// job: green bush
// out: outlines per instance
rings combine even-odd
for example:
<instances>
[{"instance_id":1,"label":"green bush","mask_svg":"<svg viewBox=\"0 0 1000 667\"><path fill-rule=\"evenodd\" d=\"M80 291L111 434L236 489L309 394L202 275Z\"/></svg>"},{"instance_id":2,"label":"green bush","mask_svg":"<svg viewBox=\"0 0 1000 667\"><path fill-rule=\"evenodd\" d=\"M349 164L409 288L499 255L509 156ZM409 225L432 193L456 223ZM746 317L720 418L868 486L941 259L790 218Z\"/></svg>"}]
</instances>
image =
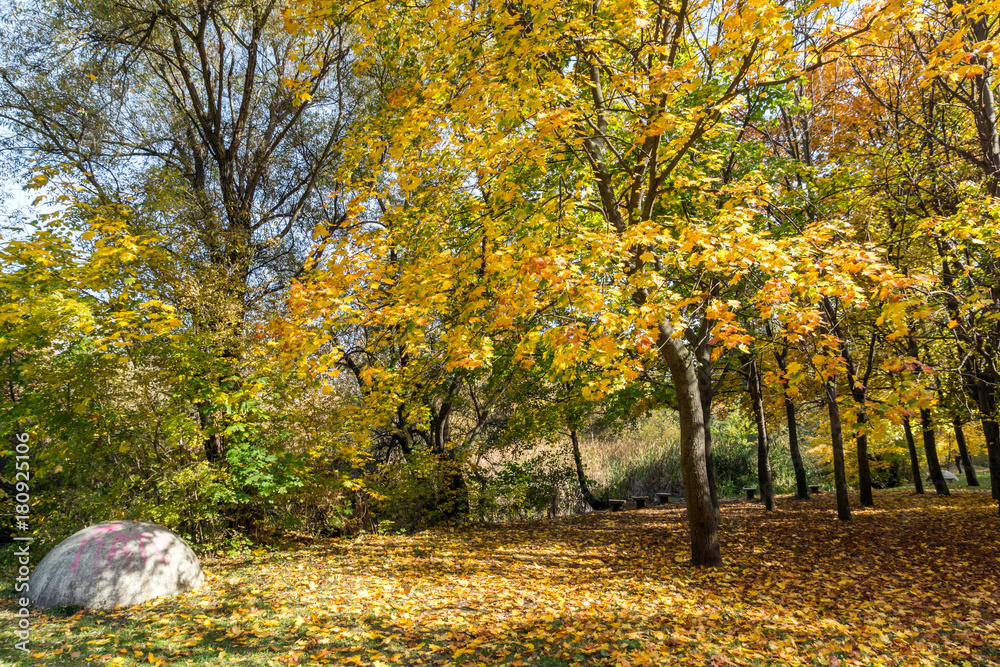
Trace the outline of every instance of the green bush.
<instances>
[{"instance_id":1,"label":"green bush","mask_svg":"<svg viewBox=\"0 0 1000 667\"><path fill-rule=\"evenodd\" d=\"M900 468L907 461L902 455L890 452L874 452L869 455L869 462L872 487L876 489L885 489L894 488L900 485L902 478Z\"/></svg>"},{"instance_id":2,"label":"green bush","mask_svg":"<svg viewBox=\"0 0 1000 667\"><path fill-rule=\"evenodd\" d=\"M487 489L495 518L509 518L524 519L544 514L552 515L557 514L561 498L565 498L576 481L575 471L565 457L548 453L540 453L521 461L508 461L490 475Z\"/></svg>"}]
</instances>

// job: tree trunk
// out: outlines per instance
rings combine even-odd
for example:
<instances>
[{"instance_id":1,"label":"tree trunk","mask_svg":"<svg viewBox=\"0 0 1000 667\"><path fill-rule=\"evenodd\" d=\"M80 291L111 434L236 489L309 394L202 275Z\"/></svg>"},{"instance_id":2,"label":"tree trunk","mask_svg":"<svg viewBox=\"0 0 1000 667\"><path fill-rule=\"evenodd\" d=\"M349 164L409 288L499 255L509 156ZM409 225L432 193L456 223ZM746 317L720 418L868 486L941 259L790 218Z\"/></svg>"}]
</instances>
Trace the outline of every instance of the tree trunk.
<instances>
[{"instance_id":1,"label":"tree trunk","mask_svg":"<svg viewBox=\"0 0 1000 667\"><path fill-rule=\"evenodd\" d=\"M716 473L712 448L711 425L712 415L711 411L714 394L712 378L711 349L707 342L702 342L696 352L696 356L699 397L702 405L704 428L706 466L711 497L717 516L719 512L719 502L717 488ZM708 336L702 336L703 340L707 340Z\"/></svg>"},{"instance_id":2,"label":"tree trunk","mask_svg":"<svg viewBox=\"0 0 1000 667\"><path fill-rule=\"evenodd\" d=\"M932 482L938 495L947 496L951 494L943 477L937 454L935 436L930 410L923 407L920 411L921 424L923 435L923 439L925 454Z\"/></svg>"},{"instance_id":3,"label":"tree trunk","mask_svg":"<svg viewBox=\"0 0 1000 667\"><path fill-rule=\"evenodd\" d=\"M222 353L216 353L213 362L202 377L205 383L224 396L238 393L242 384L240 373L242 341L240 331L247 316L245 301L246 285L242 284L233 285L224 283L222 289L223 301L228 307L226 315L210 310L200 315L200 327L216 342ZM198 408L202 417L202 426L205 431L203 445L207 461L225 468L228 464L227 452L233 441L238 440L239 436L226 435L235 418L228 414L228 409L217 400L212 402L201 402ZM229 266L223 262L213 267L219 275L226 275L229 269L237 269L248 264L248 259L238 265Z\"/></svg>"},{"instance_id":4,"label":"tree trunk","mask_svg":"<svg viewBox=\"0 0 1000 667\"><path fill-rule=\"evenodd\" d=\"M610 503L604 501L596 498L591 491L588 486L584 472L582 458L576 429L571 429L570 434L576 471L581 493L586 503L595 511L605 510L610 507Z\"/></svg>"},{"instance_id":5,"label":"tree trunk","mask_svg":"<svg viewBox=\"0 0 1000 667\"><path fill-rule=\"evenodd\" d=\"M976 487L980 486L975 469L972 464L968 450L961 421L958 417L954 417L954 431L961 461L965 472L968 487Z\"/></svg>"},{"instance_id":6,"label":"tree trunk","mask_svg":"<svg viewBox=\"0 0 1000 667\"><path fill-rule=\"evenodd\" d=\"M201 439L207 462L222 466L226 460L226 451L224 439L218 431L215 415L213 411L215 406L206 402L198 405L199 423L205 435Z\"/></svg>"},{"instance_id":7,"label":"tree trunk","mask_svg":"<svg viewBox=\"0 0 1000 667\"><path fill-rule=\"evenodd\" d=\"M918 494L924 494L921 472L910 421L908 417L904 419L903 425L908 447L911 465L911 470L914 480L915 492Z\"/></svg>"},{"instance_id":8,"label":"tree trunk","mask_svg":"<svg viewBox=\"0 0 1000 667\"><path fill-rule=\"evenodd\" d=\"M445 479L445 497L442 503L442 515L449 519L457 519L467 515L470 510L469 495L461 465L453 450L449 449L443 452L436 452L441 473Z\"/></svg>"},{"instance_id":9,"label":"tree trunk","mask_svg":"<svg viewBox=\"0 0 1000 667\"><path fill-rule=\"evenodd\" d=\"M770 462L769 457L769 446L763 398L758 365L755 358L749 358L748 375L748 385L757 431L758 475L758 483L761 497L767 510L774 510L775 506Z\"/></svg>"},{"instance_id":10,"label":"tree trunk","mask_svg":"<svg viewBox=\"0 0 1000 667\"><path fill-rule=\"evenodd\" d=\"M984 379L977 376L975 382L976 394L981 416L981 421L987 448L991 482L992 499L1000 501L1000 427L996 419L996 402L991 390Z\"/></svg>"},{"instance_id":11,"label":"tree trunk","mask_svg":"<svg viewBox=\"0 0 1000 667\"><path fill-rule=\"evenodd\" d=\"M808 481L798 442L796 409L793 399L786 394L784 398L784 402L788 432L789 448L795 474L796 484L796 498L801 499L809 499ZM781 354L775 353L775 357L779 368L783 375L786 371L787 347ZM767 330L769 337L772 333L769 324Z\"/></svg>"},{"instance_id":12,"label":"tree trunk","mask_svg":"<svg viewBox=\"0 0 1000 667\"><path fill-rule=\"evenodd\" d=\"M449 386L448 392L431 423L431 440L432 450L436 457L446 484L446 491L443 506L443 515L450 519L456 519L468 514L470 509L468 489L460 462L453 447L449 445L450 441L450 417L454 403L454 399L460 387L456 379Z\"/></svg>"},{"instance_id":13,"label":"tree trunk","mask_svg":"<svg viewBox=\"0 0 1000 667\"><path fill-rule=\"evenodd\" d=\"M987 447L988 459L988 464L990 472L992 497L996 500L1000 500L1000 427L995 419L984 417L982 419L982 426Z\"/></svg>"},{"instance_id":14,"label":"tree trunk","mask_svg":"<svg viewBox=\"0 0 1000 667\"><path fill-rule=\"evenodd\" d=\"M998 122L994 92L993 61L987 56L976 56L973 61L980 66L982 71L974 76L974 89L979 94L973 109L983 160L988 166L986 170L988 192L994 197L999 197L998 186L1000 182L1000 126ZM967 37L967 42L982 43L992 38L990 34L993 21L988 15L971 22L971 39Z\"/></svg>"},{"instance_id":15,"label":"tree trunk","mask_svg":"<svg viewBox=\"0 0 1000 667\"><path fill-rule=\"evenodd\" d=\"M851 385L850 390L856 405L856 451L858 463L860 502L863 506L870 507L874 506L869 454L868 453L867 426L868 419L867 408L867 389L874 363L875 346L877 341L877 334L873 332L870 339L866 368L864 377L860 379L856 376L856 370L846 342L842 344L843 353L848 369L848 378Z\"/></svg>"},{"instance_id":16,"label":"tree trunk","mask_svg":"<svg viewBox=\"0 0 1000 667\"><path fill-rule=\"evenodd\" d=\"M845 521L851 518L846 477L841 418L837 401L837 391L835 378L831 378L825 382L825 392L830 424L836 494L837 498L838 518Z\"/></svg>"},{"instance_id":17,"label":"tree trunk","mask_svg":"<svg viewBox=\"0 0 1000 667\"><path fill-rule=\"evenodd\" d=\"M847 338L841 326L833 302L827 295L820 300L827 319L829 329L840 341L840 354L845 363L848 378L849 390L856 404L856 423L862 430L867 421L866 404L866 387L871 372L876 339L876 333L871 333L867 369L860 389L857 371ZM873 506L870 467L867 448L867 435L860 430L856 440L858 464L860 499L862 506Z\"/></svg>"},{"instance_id":18,"label":"tree trunk","mask_svg":"<svg viewBox=\"0 0 1000 667\"><path fill-rule=\"evenodd\" d=\"M874 506L871 480L871 476L867 444L867 434L864 430L867 422L867 414L863 408L859 408L857 413L858 427L859 431L856 436L856 446L858 461L859 477L860 499L862 506L870 507Z\"/></svg>"},{"instance_id":19,"label":"tree trunk","mask_svg":"<svg viewBox=\"0 0 1000 667\"><path fill-rule=\"evenodd\" d=\"M993 499L1000 501L1000 427L996 420L984 417L982 421L988 456L988 463L991 479L991 489Z\"/></svg>"},{"instance_id":20,"label":"tree trunk","mask_svg":"<svg viewBox=\"0 0 1000 667\"><path fill-rule=\"evenodd\" d=\"M800 499L809 499L808 480L800 450L797 433L797 422L795 405L793 400L786 396L784 400L788 430L789 448L796 480L796 496Z\"/></svg>"},{"instance_id":21,"label":"tree trunk","mask_svg":"<svg viewBox=\"0 0 1000 667\"><path fill-rule=\"evenodd\" d=\"M669 368L677 396L680 425L680 440L681 460L689 527L691 534L691 564L698 566L720 566L722 562L718 533L718 516L712 501L706 460L704 415L698 390L695 358L680 339L672 336L672 331L668 324L662 323L660 327L659 342L661 354Z\"/></svg>"},{"instance_id":22,"label":"tree trunk","mask_svg":"<svg viewBox=\"0 0 1000 667\"><path fill-rule=\"evenodd\" d=\"M206 460L211 463L222 465L226 462L225 455L226 450L224 441L221 435L216 433L206 437L204 443L204 448L206 455Z\"/></svg>"}]
</instances>

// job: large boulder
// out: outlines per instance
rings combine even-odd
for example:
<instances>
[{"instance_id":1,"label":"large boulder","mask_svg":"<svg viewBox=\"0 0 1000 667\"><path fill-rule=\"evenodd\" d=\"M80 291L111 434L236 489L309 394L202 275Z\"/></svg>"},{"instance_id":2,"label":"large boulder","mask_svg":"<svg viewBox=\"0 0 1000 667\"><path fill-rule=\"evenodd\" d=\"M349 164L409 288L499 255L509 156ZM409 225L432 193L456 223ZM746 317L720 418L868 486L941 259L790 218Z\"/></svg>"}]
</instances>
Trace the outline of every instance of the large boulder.
<instances>
[{"instance_id":1,"label":"large boulder","mask_svg":"<svg viewBox=\"0 0 1000 667\"><path fill-rule=\"evenodd\" d=\"M29 595L36 607L47 608L59 605L78 605L89 608L100 609L134 605L157 597L182 593L203 584L204 577L197 557L187 543L171 531L152 523L129 521L112 521L87 527L64 540L45 556L29 578Z\"/></svg>"}]
</instances>

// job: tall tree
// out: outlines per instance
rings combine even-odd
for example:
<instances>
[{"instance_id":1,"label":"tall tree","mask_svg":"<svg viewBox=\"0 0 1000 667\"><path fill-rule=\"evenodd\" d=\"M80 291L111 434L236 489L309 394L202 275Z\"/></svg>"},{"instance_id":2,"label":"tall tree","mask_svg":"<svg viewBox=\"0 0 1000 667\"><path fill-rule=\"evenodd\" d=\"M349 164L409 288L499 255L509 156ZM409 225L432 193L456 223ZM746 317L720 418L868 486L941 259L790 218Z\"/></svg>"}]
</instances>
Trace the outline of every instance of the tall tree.
<instances>
[{"instance_id":1,"label":"tall tree","mask_svg":"<svg viewBox=\"0 0 1000 667\"><path fill-rule=\"evenodd\" d=\"M787 377L789 373L788 354L789 348L786 344L780 352L775 351L775 357L778 368L785 381L782 385L782 401L785 412L786 424L788 433L789 449L796 481L796 497L804 500L809 498L808 480L802 455L798 435L797 409L794 397L790 395L787 385Z\"/></svg>"},{"instance_id":2,"label":"tall tree","mask_svg":"<svg viewBox=\"0 0 1000 667\"><path fill-rule=\"evenodd\" d=\"M496 336L519 336L524 350L545 339L554 351L545 371L563 380L575 359L600 359L606 376L638 377L634 359L670 374L681 424L681 453L694 565L721 564L706 431L706 365L729 348L746 347L752 339L735 318L744 301L728 290L752 270L803 297L812 289L810 310L815 310L815 263L830 235L817 223L788 244L767 231L761 216L770 195L762 172L740 166L754 151L738 152L747 107L796 81L811 56L824 57L813 41L797 42L791 28L798 10L778 10L764 3L681 3L677 7L534 2L457 5L442 1L415 8L381 6L360 22L373 50L396 47L412 64L411 76L391 98L400 104L386 121L385 141L374 148L390 155L385 184L405 201L385 211L387 231L379 246L427 259L411 263L412 272L393 281L393 310L415 321L462 278L491 279L461 318L445 323L441 339L449 341L449 364L469 354L476 365L491 363L482 348ZM861 250L840 248L822 261L831 273L823 285L839 296L847 275L866 269ZM459 253L442 252L436 237L471 233L479 240ZM543 302L536 289L560 302L570 317L539 317ZM297 21L322 24L328 2L305 5ZM746 301L770 314L781 291ZM301 318L316 317L316 305L302 310ZM448 201L468 201L460 215ZM470 268L463 273L448 269L455 261ZM489 191L489 200L469 194Z\"/></svg>"},{"instance_id":3,"label":"tall tree","mask_svg":"<svg viewBox=\"0 0 1000 667\"><path fill-rule=\"evenodd\" d=\"M911 473L914 480L915 492L922 495L924 492L919 462L911 425L908 417L903 421L904 432L907 444L911 468Z\"/></svg>"},{"instance_id":4,"label":"tall tree","mask_svg":"<svg viewBox=\"0 0 1000 667\"><path fill-rule=\"evenodd\" d=\"M306 271L314 232L332 236L346 218L341 141L347 127L364 113L370 97L363 82L353 76L349 33L338 24L295 34L284 31L280 5L270 0L124 2L116 0L55 0L28 5L6 4L7 33L0 51L0 119L6 130L1 147L7 173L22 179L31 173L72 184L74 201L88 207L128 206L128 233L155 237L168 259L144 267L141 281L177 312L177 331L156 341L156 360L144 353L145 368L154 370L161 396L182 396L196 413L181 409L176 419L192 420L201 437L201 457L224 475L234 474L245 482L248 461L269 456L243 423L260 404L261 357L253 353L260 326L280 307L291 280Z\"/></svg>"},{"instance_id":5,"label":"tall tree","mask_svg":"<svg viewBox=\"0 0 1000 667\"><path fill-rule=\"evenodd\" d=\"M6 141L8 163L36 168L60 168L83 189L79 196L101 204L129 203L133 210L133 225L158 231L179 264L180 280L196 280L200 288L195 296L175 284L166 296L181 303L196 326L238 337L268 303L267 299L303 270L312 231L318 223L336 226L344 215L337 193L338 142L359 101L349 78L348 45L344 29L336 27L306 35L284 33L279 8L274 2L160 2L139 4L112 2L54 2L38 7L5 42L0 79L2 118L12 133ZM208 456L216 461L223 453L218 442L206 442ZM236 340L223 344L226 356L240 356Z\"/></svg>"},{"instance_id":6,"label":"tall tree","mask_svg":"<svg viewBox=\"0 0 1000 667\"><path fill-rule=\"evenodd\" d=\"M956 416L953 419L953 427L960 458L966 477L968 487L976 487L980 486L977 474L970 457L962 423L960 417Z\"/></svg>"},{"instance_id":7,"label":"tall tree","mask_svg":"<svg viewBox=\"0 0 1000 667\"><path fill-rule=\"evenodd\" d=\"M989 248L996 234L995 217L988 213L997 204L1000 155L997 122L997 63L992 55L1000 45L1000 27L992 18L995 9L990 2L954 3L946 0L902 7L892 20L891 39L865 41L849 61L865 102L854 105L863 120L853 137L866 136L871 148L859 163L872 166L871 184L884 201L900 264L937 273L944 288L929 293L928 303L941 306L935 318L950 331L954 359L973 403L977 406L988 449L991 470L1000 470L1000 430L997 426L997 399L1000 383L997 362L1000 343L996 314L1000 297L995 254ZM1000 486L992 487L993 496L1000 501Z\"/></svg>"},{"instance_id":8,"label":"tall tree","mask_svg":"<svg viewBox=\"0 0 1000 667\"><path fill-rule=\"evenodd\" d=\"M748 355L744 358L745 374L747 381L748 390L757 431L758 477L758 484L762 499L767 510L775 510L774 494L771 465L769 452L770 444L767 427L762 384L757 359Z\"/></svg>"}]
</instances>

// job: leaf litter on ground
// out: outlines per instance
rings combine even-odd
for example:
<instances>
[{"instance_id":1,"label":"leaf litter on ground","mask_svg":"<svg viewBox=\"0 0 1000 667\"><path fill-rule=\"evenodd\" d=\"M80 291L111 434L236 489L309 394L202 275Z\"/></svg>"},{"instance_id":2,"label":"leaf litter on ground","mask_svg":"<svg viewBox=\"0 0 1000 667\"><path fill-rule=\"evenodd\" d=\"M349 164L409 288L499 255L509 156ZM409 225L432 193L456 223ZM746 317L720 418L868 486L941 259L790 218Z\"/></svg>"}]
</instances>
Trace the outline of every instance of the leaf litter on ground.
<instances>
[{"instance_id":1,"label":"leaf litter on ground","mask_svg":"<svg viewBox=\"0 0 1000 667\"><path fill-rule=\"evenodd\" d=\"M84 610L63 617L34 611L30 655L14 651L15 601L3 600L0 628L7 664L210 665L614 665L622 667L657 665L1000 665L1000 519L987 491L960 491L945 498L897 490L877 493L875 508L856 510L852 522L837 522L831 493L805 501L780 497L777 511L768 514L759 503L734 503L721 506L721 539L726 566L715 570L689 567L686 517L680 505L506 525L433 530L410 536L367 536L292 544L271 552L260 549L241 558L204 558L208 584L189 594L107 612Z\"/></svg>"}]
</instances>

